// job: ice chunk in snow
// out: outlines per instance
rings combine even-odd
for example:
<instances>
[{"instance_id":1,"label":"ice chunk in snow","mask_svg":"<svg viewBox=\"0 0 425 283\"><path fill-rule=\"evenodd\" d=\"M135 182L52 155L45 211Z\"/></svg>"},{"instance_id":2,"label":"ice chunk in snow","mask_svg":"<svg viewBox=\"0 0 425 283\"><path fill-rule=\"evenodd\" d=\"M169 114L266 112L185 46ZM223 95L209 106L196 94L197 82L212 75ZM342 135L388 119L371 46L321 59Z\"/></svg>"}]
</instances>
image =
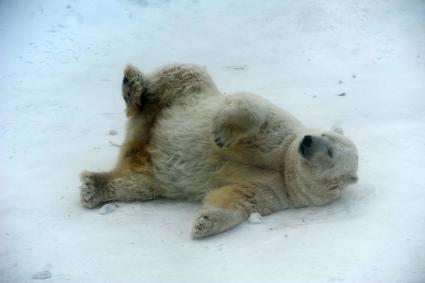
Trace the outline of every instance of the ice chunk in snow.
<instances>
[{"instance_id":1,"label":"ice chunk in snow","mask_svg":"<svg viewBox=\"0 0 425 283\"><path fill-rule=\"evenodd\" d=\"M249 224L250 223L257 224L261 224L262 222L262 216L258 213L251 213L248 219Z\"/></svg>"},{"instance_id":2,"label":"ice chunk in snow","mask_svg":"<svg viewBox=\"0 0 425 283\"><path fill-rule=\"evenodd\" d=\"M104 205L99 209L99 213L103 215L109 214L115 211L115 210L118 206L115 204L106 204Z\"/></svg>"},{"instance_id":3,"label":"ice chunk in snow","mask_svg":"<svg viewBox=\"0 0 425 283\"><path fill-rule=\"evenodd\" d=\"M32 277L32 279L46 279L51 277L52 275L50 271L48 270L44 270L33 274Z\"/></svg>"}]
</instances>

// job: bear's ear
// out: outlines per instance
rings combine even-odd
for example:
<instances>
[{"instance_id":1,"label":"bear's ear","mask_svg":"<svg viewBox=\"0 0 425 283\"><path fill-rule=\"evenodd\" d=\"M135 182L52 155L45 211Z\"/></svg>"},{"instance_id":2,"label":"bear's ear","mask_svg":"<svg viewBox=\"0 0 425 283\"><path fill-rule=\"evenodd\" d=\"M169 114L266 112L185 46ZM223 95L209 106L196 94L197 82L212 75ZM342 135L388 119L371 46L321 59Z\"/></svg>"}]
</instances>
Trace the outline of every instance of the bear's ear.
<instances>
[{"instance_id":1,"label":"bear's ear","mask_svg":"<svg viewBox=\"0 0 425 283\"><path fill-rule=\"evenodd\" d=\"M136 67L131 64L127 64L127 65L124 70L124 76L127 77L133 77L135 75L140 73L140 72Z\"/></svg>"},{"instance_id":2,"label":"bear's ear","mask_svg":"<svg viewBox=\"0 0 425 283\"><path fill-rule=\"evenodd\" d=\"M343 129L341 127L335 126L331 128L331 130L339 134L344 135Z\"/></svg>"}]
</instances>

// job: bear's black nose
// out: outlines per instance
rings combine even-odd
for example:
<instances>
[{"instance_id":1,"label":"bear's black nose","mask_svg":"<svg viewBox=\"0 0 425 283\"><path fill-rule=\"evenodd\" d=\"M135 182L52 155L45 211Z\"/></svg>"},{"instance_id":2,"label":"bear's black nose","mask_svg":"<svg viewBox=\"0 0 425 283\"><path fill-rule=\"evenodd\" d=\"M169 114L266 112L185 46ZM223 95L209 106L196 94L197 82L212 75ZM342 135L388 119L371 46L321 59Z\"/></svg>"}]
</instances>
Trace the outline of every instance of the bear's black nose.
<instances>
[{"instance_id":1,"label":"bear's black nose","mask_svg":"<svg viewBox=\"0 0 425 283\"><path fill-rule=\"evenodd\" d=\"M300 145L299 149L303 157L306 158L311 154L311 149L313 140L311 135L306 135L303 139Z\"/></svg>"},{"instance_id":2,"label":"bear's black nose","mask_svg":"<svg viewBox=\"0 0 425 283\"><path fill-rule=\"evenodd\" d=\"M123 84L127 84L128 83L128 79L129 78L125 77L123 79Z\"/></svg>"},{"instance_id":3,"label":"bear's black nose","mask_svg":"<svg viewBox=\"0 0 425 283\"><path fill-rule=\"evenodd\" d=\"M307 147L311 147L312 143L312 137L311 135L307 135L303 138L302 145L302 146Z\"/></svg>"}]
</instances>

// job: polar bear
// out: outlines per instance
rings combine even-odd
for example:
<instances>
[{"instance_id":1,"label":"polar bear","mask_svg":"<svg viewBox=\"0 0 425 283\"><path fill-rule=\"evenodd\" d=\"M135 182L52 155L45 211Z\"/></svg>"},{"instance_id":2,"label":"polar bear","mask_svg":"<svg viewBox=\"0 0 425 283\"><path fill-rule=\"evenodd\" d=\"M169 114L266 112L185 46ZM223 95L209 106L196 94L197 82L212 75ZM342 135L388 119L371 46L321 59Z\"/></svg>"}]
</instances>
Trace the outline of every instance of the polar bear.
<instances>
[{"instance_id":1,"label":"polar bear","mask_svg":"<svg viewBox=\"0 0 425 283\"><path fill-rule=\"evenodd\" d=\"M131 65L126 67L122 84L123 97L126 103L128 120L126 136L115 168L109 172L82 172L81 177L81 204L89 209L108 201L143 201L162 197L202 202L202 206L194 221L191 237L198 239L225 231L239 224L248 218L251 213L269 214L287 208L324 205L338 198L342 190L357 181L358 159L356 147L339 129L324 131L304 127L296 118L260 97L249 93L238 93L231 95L222 95L206 71L200 66L179 64L166 66L150 74L144 74Z\"/></svg>"}]
</instances>

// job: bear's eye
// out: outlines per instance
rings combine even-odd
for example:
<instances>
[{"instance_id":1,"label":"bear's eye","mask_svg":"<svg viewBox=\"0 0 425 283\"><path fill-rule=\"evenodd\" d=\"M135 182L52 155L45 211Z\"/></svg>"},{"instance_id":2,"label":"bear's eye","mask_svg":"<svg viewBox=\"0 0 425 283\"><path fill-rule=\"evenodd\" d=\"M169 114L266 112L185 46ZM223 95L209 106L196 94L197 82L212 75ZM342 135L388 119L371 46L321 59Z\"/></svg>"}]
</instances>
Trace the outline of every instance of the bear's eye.
<instances>
[{"instance_id":1,"label":"bear's eye","mask_svg":"<svg viewBox=\"0 0 425 283\"><path fill-rule=\"evenodd\" d=\"M330 147L327 152L329 157L333 158L334 157L334 153L332 149Z\"/></svg>"}]
</instances>

